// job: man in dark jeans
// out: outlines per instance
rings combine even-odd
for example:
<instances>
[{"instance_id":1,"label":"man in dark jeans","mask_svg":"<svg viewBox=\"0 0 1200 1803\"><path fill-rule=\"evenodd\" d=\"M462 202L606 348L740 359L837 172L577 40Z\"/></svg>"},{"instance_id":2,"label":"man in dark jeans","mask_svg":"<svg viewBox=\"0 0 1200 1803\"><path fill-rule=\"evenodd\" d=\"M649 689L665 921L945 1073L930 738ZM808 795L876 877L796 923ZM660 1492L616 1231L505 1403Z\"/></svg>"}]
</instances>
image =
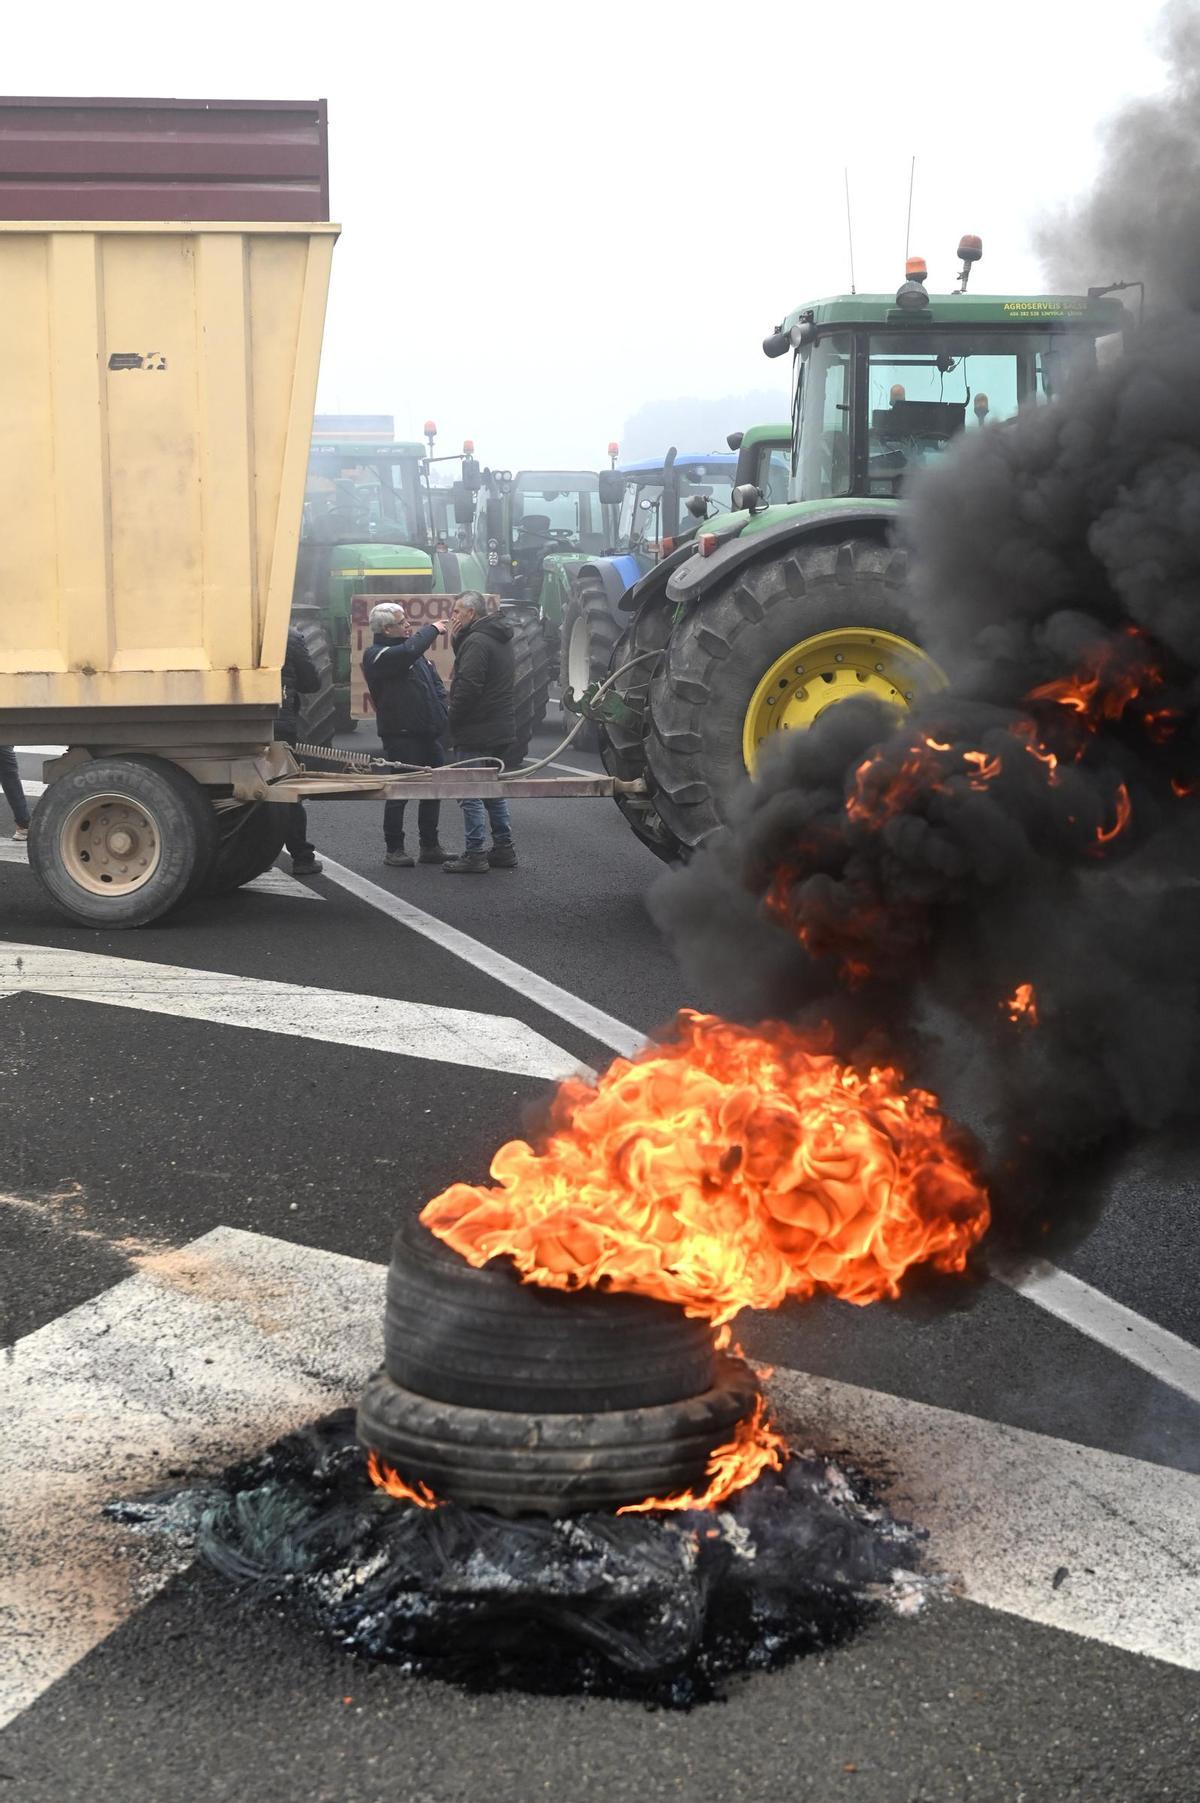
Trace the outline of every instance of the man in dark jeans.
<instances>
[{"instance_id":1,"label":"man in dark jeans","mask_svg":"<svg viewBox=\"0 0 1200 1803\"><path fill-rule=\"evenodd\" d=\"M283 702L275 720L274 737L294 747L299 737L300 696L320 690L321 679L303 638L296 629L289 627L282 676ZM293 875L318 875L323 867L308 839L306 814L303 805L299 802L287 805L285 844L291 858Z\"/></svg>"},{"instance_id":2,"label":"man in dark jeans","mask_svg":"<svg viewBox=\"0 0 1200 1803\"><path fill-rule=\"evenodd\" d=\"M375 709L384 756L391 761L416 766L440 767L445 761L442 737L448 720L445 687L424 655L436 641L441 626L430 622L413 631L402 603L381 603L372 609L369 619L374 638L363 654L363 672ZM384 808L385 864L410 868L416 863L444 863L450 855L439 841L440 801L424 799L417 806L419 848L417 860L405 850L405 800L388 800Z\"/></svg>"},{"instance_id":3,"label":"man in dark jeans","mask_svg":"<svg viewBox=\"0 0 1200 1803\"><path fill-rule=\"evenodd\" d=\"M14 818L14 840L25 841L28 836L30 813L20 776L18 762L13 746L0 746L0 783Z\"/></svg>"},{"instance_id":4,"label":"man in dark jeans","mask_svg":"<svg viewBox=\"0 0 1200 1803\"><path fill-rule=\"evenodd\" d=\"M450 761L455 763L477 761L482 757L504 761L516 735L512 629L499 614L488 614L483 595L468 590L457 597L451 615L451 637L455 660L449 699ZM518 859L512 836L508 802L502 799L462 799L466 844L464 855L444 863L447 873L483 874L492 869L516 869ZM485 816L491 827L493 846L486 848Z\"/></svg>"}]
</instances>

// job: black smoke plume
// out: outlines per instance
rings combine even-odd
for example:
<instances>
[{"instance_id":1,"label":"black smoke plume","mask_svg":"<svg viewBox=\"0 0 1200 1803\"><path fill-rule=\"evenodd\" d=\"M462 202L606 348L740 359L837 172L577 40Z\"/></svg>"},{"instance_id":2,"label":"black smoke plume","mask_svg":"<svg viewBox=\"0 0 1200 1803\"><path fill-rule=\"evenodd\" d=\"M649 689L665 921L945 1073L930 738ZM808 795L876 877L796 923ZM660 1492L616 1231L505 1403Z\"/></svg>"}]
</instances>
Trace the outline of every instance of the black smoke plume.
<instances>
[{"instance_id":1,"label":"black smoke plume","mask_svg":"<svg viewBox=\"0 0 1200 1803\"><path fill-rule=\"evenodd\" d=\"M1092 246L1092 281L1145 278L1152 305L1124 355L1079 377L1055 403L971 439L913 483L902 530L910 552L913 634L949 674L949 687L899 720L865 700L833 708L808 734L786 736L745 798L738 828L660 886L653 905L700 989L732 1014L830 1022L843 1054L890 1053L978 1129L996 1206L996 1233L1025 1246L1066 1225L1057 1176L1102 1143L1194 1114L1200 1035L1200 61L1200 22L1191 7L1167 15L1174 64L1166 97L1138 104L1112 126L1103 182L1067 233L1075 265Z\"/></svg>"}]
</instances>

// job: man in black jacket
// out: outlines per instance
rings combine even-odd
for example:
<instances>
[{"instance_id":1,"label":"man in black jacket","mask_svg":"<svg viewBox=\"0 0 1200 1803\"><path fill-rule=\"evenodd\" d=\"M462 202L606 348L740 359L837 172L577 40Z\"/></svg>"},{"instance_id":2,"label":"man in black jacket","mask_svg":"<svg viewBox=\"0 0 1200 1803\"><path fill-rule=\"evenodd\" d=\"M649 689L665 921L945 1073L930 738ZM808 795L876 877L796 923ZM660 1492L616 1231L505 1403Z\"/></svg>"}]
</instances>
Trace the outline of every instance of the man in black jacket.
<instances>
[{"instance_id":1,"label":"man in black jacket","mask_svg":"<svg viewBox=\"0 0 1200 1803\"><path fill-rule=\"evenodd\" d=\"M451 638L455 659L449 699L450 760L456 763L486 758L504 760L516 736L512 629L500 615L488 613L483 595L468 590L457 597L451 615ZM464 799L459 803L463 810L466 841L465 854L443 864L448 873L484 874L493 869L514 869L517 863L507 800ZM486 848L485 815L491 827L493 846Z\"/></svg>"},{"instance_id":2,"label":"man in black jacket","mask_svg":"<svg viewBox=\"0 0 1200 1803\"><path fill-rule=\"evenodd\" d=\"M385 758L403 764L437 767L445 762L442 738L447 723L447 701L443 683L424 655L436 641L440 626L431 622L413 631L402 603L380 603L369 614L374 640L363 654L363 673L372 698ZM418 804L419 863L445 863L449 854L439 841L440 802L426 799ZM405 800L389 800L384 808L385 863L392 866L413 867L414 857L405 851L404 822Z\"/></svg>"},{"instance_id":3,"label":"man in black jacket","mask_svg":"<svg viewBox=\"0 0 1200 1803\"><path fill-rule=\"evenodd\" d=\"M299 737L299 717L302 695L314 693L321 688L321 678L300 632L289 626L282 675L282 701L275 720L274 737L294 747ZM318 875L323 867L308 839L306 813L302 803L287 805L285 844L291 858L293 875Z\"/></svg>"}]
</instances>

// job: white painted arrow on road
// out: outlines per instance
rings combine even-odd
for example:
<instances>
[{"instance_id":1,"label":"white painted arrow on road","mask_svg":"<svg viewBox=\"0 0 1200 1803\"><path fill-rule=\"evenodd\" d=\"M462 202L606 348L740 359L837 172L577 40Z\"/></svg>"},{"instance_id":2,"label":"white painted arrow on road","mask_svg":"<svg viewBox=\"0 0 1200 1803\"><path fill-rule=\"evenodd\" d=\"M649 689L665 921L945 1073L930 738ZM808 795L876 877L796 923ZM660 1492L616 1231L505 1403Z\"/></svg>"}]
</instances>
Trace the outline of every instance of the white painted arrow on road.
<instances>
[{"instance_id":1,"label":"white painted arrow on road","mask_svg":"<svg viewBox=\"0 0 1200 1803\"><path fill-rule=\"evenodd\" d=\"M159 1014L537 1078L558 1079L584 1070L577 1060L520 1020L493 1014L29 944L0 943L0 995L30 994Z\"/></svg>"}]
</instances>

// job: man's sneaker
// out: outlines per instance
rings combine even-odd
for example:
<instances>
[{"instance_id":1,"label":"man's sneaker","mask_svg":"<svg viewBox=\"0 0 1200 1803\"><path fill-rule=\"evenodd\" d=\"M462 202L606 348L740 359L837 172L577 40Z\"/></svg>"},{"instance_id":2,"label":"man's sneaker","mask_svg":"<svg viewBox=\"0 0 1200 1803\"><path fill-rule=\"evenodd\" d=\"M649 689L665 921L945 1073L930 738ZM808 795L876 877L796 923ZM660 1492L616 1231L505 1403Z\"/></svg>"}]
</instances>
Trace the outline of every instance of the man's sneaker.
<instances>
[{"instance_id":1,"label":"man's sneaker","mask_svg":"<svg viewBox=\"0 0 1200 1803\"><path fill-rule=\"evenodd\" d=\"M503 845L493 845L487 854L487 860L492 869L515 869L518 865L516 846L510 843Z\"/></svg>"},{"instance_id":2,"label":"man's sneaker","mask_svg":"<svg viewBox=\"0 0 1200 1803\"><path fill-rule=\"evenodd\" d=\"M394 850L387 850L384 860L386 866L410 868L414 866L415 859L402 848Z\"/></svg>"},{"instance_id":3,"label":"man's sneaker","mask_svg":"<svg viewBox=\"0 0 1200 1803\"><path fill-rule=\"evenodd\" d=\"M311 853L292 858L292 872L293 876L313 875L320 874L323 869L323 863Z\"/></svg>"},{"instance_id":4,"label":"man's sneaker","mask_svg":"<svg viewBox=\"0 0 1200 1803\"><path fill-rule=\"evenodd\" d=\"M447 860L443 865L444 872L454 874L487 874L491 867L485 852L478 853L465 853L461 856Z\"/></svg>"},{"instance_id":5,"label":"man's sneaker","mask_svg":"<svg viewBox=\"0 0 1200 1803\"><path fill-rule=\"evenodd\" d=\"M450 861L451 855L446 848L436 842L431 845L422 844L419 851L418 862L422 864L431 864L438 863L444 866L446 862Z\"/></svg>"},{"instance_id":6,"label":"man's sneaker","mask_svg":"<svg viewBox=\"0 0 1200 1803\"><path fill-rule=\"evenodd\" d=\"M17 842L25 842L28 838L28 826L14 826L13 839Z\"/></svg>"}]
</instances>

